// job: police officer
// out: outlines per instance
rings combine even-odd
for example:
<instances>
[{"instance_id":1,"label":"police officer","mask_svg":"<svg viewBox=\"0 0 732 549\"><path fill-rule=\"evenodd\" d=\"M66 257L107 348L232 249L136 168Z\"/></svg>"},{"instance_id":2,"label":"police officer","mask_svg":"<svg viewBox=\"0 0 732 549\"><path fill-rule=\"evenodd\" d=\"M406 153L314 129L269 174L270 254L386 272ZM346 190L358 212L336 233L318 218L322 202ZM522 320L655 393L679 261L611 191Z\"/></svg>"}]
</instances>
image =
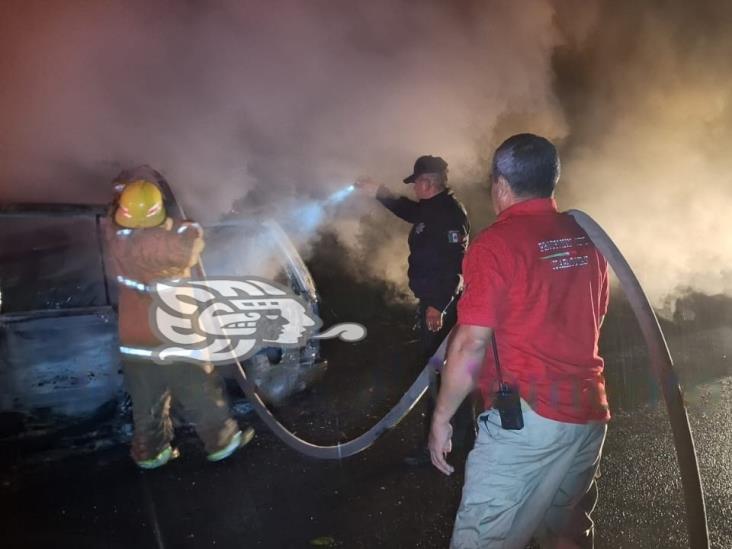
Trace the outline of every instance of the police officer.
<instances>
[{"instance_id":1,"label":"police officer","mask_svg":"<svg viewBox=\"0 0 732 549\"><path fill-rule=\"evenodd\" d=\"M447 162L439 156L420 156L415 163L413 173L402 181L406 184L412 184L417 201L401 196L396 196L384 186L370 179L362 179L356 182L356 186L362 193L375 198L394 214L412 225L408 241L410 253L408 261L408 276L410 289L418 300L418 312L420 337L424 361L432 356L456 322L456 303L461 287L461 264L468 243L469 225L465 209L447 186ZM429 429L429 417L433 408L438 385L436 376L431 386L425 436ZM424 451L404 460L411 465L423 465L429 462L428 452ZM456 425L456 431L460 431L460 425ZM463 424L462 417L456 422ZM467 420L472 425L472 418Z\"/></svg>"}]
</instances>

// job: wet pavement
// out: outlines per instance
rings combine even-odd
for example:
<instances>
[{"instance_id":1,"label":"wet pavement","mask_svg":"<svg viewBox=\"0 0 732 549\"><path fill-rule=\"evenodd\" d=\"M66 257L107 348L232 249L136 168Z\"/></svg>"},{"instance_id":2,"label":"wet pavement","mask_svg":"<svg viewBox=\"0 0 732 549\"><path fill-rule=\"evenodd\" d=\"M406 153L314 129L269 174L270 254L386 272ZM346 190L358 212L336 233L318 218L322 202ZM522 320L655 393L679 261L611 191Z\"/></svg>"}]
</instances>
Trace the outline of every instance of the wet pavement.
<instances>
[{"instance_id":1,"label":"wet pavement","mask_svg":"<svg viewBox=\"0 0 732 549\"><path fill-rule=\"evenodd\" d=\"M598 547L623 549L660 547L671 549L688 547L683 500L671 432L664 405L646 406L632 413L618 413L610 425L602 462L602 476L599 481L600 499L594 518L598 528ZM705 496L711 547L721 549L732 548L732 431L729 426L732 415L732 377L726 377L697 387L687 393L688 412L696 447Z\"/></svg>"},{"instance_id":2,"label":"wet pavement","mask_svg":"<svg viewBox=\"0 0 732 549\"><path fill-rule=\"evenodd\" d=\"M253 443L227 462L206 464L199 444L190 434L182 433L182 458L155 472L138 472L126 457L126 448L118 447L84 456L5 469L2 487L3 547L151 547L256 547L291 548L322 546L345 547L446 547L462 481L462 467L449 479L429 467L412 469L400 460L418 445L421 422L418 410L364 453L339 462L325 462L303 457L283 445L249 414L259 432ZM686 547L684 511L670 434L663 408L650 406L632 414L617 414L610 428L599 482L601 497L596 513L598 548ZM699 387L689 395L689 411L695 435L706 495L713 548L732 548L732 462L732 438L728 423L732 406L732 377ZM320 425L309 412L299 434L325 440L335 424L350 430L351 415L334 414ZM322 395L310 394L309 398L325 400Z\"/></svg>"},{"instance_id":3,"label":"wet pavement","mask_svg":"<svg viewBox=\"0 0 732 549\"><path fill-rule=\"evenodd\" d=\"M133 467L124 444L109 444L96 452L59 458L53 452L29 453L19 447L2 445L0 500L0 537L3 548L199 548L292 548L323 547L368 548L446 548L461 490L464 453L451 457L458 471L449 479L430 467L411 468L401 461L423 443L423 401L405 419L362 454L340 461L320 461L300 455L287 447L263 426L245 403L238 402L239 421L252 423L258 431L253 442L224 463L207 464L200 444L187 429L177 436L183 457L159 470L144 472ZM335 341L323 342L323 353L331 365L323 381L275 411L282 421L301 437L316 443L332 443L352 438L377 421L399 398L420 370L408 306L383 308L390 295L376 296L381 290L358 301L352 310L321 310L327 325L340 321L361 321L370 329L368 339L355 345ZM683 503L671 435L663 405L645 405L632 412L616 411L609 430L599 483L600 499L595 515L598 549L687 547ZM732 548L732 435L728 424L732 409L732 377L728 375L704 382L688 393L689 409L706 493L712 548Z\"/></svg>"},{"instance_id":4,"label":"wet pavement","mask_svg":"<svg viewBox=\"0 0 732 549\"><path fill-rule=\"evenodd\" d=\"M31 456L18 455L3 475L2 512L4 547L248 547L437 547L445 545L460 489L460 478L444 478L429 467L414 469L402 464L402 459L420 445L423 422L420 405L394 430L386 434L370 449L347 460L326 462L304 457L286 447L250 413L240 421L251 420L259 433L252 443L226 462L211 464L205 462L199 442L187 431L180 434L182 457L157 471L139 472L127 458L125 447L119 446L92 454L44 463ZM360 360L358 369L338 369L338 364L355 364L339 353L338 342L329 342L324 351L332 366L324 382L276 412L295 433L313 442L330 443L356 435L386 412L416 375L415 345L405 330L403 348L383 347L368 354L374 364ZM370 325L371 334L399 335L393 324ZM355 356L364 354L365 343L346 350Z\"/></svg>"}]
</instances>

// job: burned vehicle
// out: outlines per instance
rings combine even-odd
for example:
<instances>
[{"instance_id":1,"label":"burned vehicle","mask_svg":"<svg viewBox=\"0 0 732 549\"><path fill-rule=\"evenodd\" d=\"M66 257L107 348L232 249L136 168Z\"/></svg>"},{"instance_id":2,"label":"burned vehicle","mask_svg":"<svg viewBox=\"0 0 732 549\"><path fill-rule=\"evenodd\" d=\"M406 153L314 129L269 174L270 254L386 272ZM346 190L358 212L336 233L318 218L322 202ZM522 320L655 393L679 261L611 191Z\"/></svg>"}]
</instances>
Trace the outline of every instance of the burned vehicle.
<instances>
[{"instance_id":1,"label":"burned vehicle","mask_svg":"<svg viewBox=\"0 0 732 549\"><path fill-rule=\"evenodd\" d=\"M102 418L120 417L126 401L120 365L116 307L117 285L110 277L105 257L104 229L108 207L102 205L43 204L0 204L0 440L26 439L59 433L72 427L77 432L93 429ZM201 259L208 276L254 276L267 277L297 294L315 316L318 312L318 296L310 273L286 234L275 222L255 220L230 220L214 226L204 226L207 244ZM320 359L318 340L309 340L301 347L263 349L242 364L264 399L275 405L312 384L325 371L326 362ZM242 402L243 397L233 383L228 385L235 404ZM234 374L233 366L222 365L219 369L225 378ZM167 204L175 199L163 180Z\"/></svg>"}]
</instances>

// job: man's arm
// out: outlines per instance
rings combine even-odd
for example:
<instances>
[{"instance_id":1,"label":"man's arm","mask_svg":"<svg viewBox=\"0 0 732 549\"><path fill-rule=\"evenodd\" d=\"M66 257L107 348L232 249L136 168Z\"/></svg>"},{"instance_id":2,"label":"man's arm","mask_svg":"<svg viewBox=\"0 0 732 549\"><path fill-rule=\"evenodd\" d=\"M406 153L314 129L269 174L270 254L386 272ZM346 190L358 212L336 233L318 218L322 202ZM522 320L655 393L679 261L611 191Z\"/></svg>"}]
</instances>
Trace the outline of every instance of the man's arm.
<instances>
[{"instance_id":1,"label":"man's arm","mask_svg":"<svg viewBox=\"0 0 732 549\"><path fill-rule=\"evenodd\" d=\"M414 224L419 221L419 206L418 202L409 199L403 196L396 196L384 186L380 186L376 195L377 200L394 214L409 223Z\"/></svg>"},{"instance_id":2,"label":"man's arm","mask_svg":"<svg viewBox=\"0 0 732 549\"><path fill-rule=\"evenodd\" d=\"M399 197L395 195L384 186L369 178L356 180L355 186L359 191L366 195L377 199L383 205L393 213L402 219L412 224L419 222L419 203L404 197Z\"/></svg>"},{"instance_id":3,"label":"man's arm","mask_svg":"<svg viewBox=\"0 0 732 549\"><path fill-rule=\"evenodd\" d=\"M147 271L164 277L189 276L187 271L198 262L205 245L202 228L197 223L191 222L174 223L169 217L164 224L157 228L145 229L148 233L144 245L136 252L138 256L137 263L144 266Z\"/></svg>"},{"instance_id":4,"label":"man's arm","mask_svg":"<svg viewBox=\"0 0 732 549\"><path fill-rule=\"evenodd\" d=\"M433 465L446 475L451 474L455 469L446 462L446 456L452 449L451 441L452 431L450 420L464 399L474 388L493 332L492 328L472 325L458 325L447 352L447 363L442 372L442 380L433 417L429 441L429 449Z\"/></svg>"}]
</instances>

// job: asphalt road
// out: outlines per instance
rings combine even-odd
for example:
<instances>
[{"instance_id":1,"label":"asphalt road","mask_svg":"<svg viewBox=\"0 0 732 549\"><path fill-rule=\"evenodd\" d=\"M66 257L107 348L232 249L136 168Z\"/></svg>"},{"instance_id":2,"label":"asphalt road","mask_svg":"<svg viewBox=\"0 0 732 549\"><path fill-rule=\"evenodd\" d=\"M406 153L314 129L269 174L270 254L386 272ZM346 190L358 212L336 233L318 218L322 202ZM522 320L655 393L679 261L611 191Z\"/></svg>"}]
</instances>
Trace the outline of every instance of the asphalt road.
<instances>
[{"instance_id":1,"label":"asphalt road","mask_svg":"<svg viewBox=\"0 0 732 549\"><path fill-rule=\"evenodd\" d=\"M177 438L183 457L150 473L138 470L127 457L128 428L118 422L94 452L82 453L27 451L27 447L0 445L0 545L4 548L250 548L342 547L347 548L446 548L461 490L464 452L451 457L458 470L449 479L430 467L410 468L401 461L423 443L424 406L421 402L398 427L384 435L371 449L343 461L319 461L299 455L284 445L243 405L237 406L240 422L251 421L258 433L253 442L225 462L209 465L195 436L183 429ZM640 386L645 362L632 326L619 310L609 316L604 332L609 379L618 384L609 388L614 413L604 451L599 503L595 515L598 549L687 547L683 504L669 425L662 405L647 405L630 412L618 411L618 406L632 402L630 389ZM364 322L369 331L368 339L355 345L326 340L321 350L331 365L323 381L275 412L299 436L320 444L353 438L374 423L396 402L422 367L417 357L410 306L398 307L382 285L363 283L357 291L318 272L320 286L328 288L328 302L340 305L321 309L326 325L346 321ZM692 331L671 326L667 333L687 384L696 377L707 380L688 394L689 414L694 432L705 490L713 548L732 548L732 435L728 424L732 413L732 379L727 361L729 342L728 331Z\"/></svg>"},{"instance_id":2,"label":"asphalt road","mask_svg":"<svg viewBox=\"0 0 732 549\"><path fill-rule=\"evenodd\" d=\"M184 432L180 437L183 457L158 471L140 472L130 463L123 446L46 463L30 462L19 454L2 470L2 547L146 548L241 547L295 548L321 546L342 547L430 548L446 547L462 484L462 467L449 479L429 467L413 469L400 460L420 443L422 406L418 406L405 421L362 454L339 462L325 462L303 457L288 449L249 414L259 432L253 443L227 462L206 464L197 440ZM601 500L595 513L598 549L686 547L683 503L668 425L662 406L648 406L636 412L616 414L609 431L600 481ZM333 372L328 381L279 412L300 435L325 442L339 436L351 436L390 406L389 400L411 376L408 368L398 369L405 355L384 348L379 364L353 372ZM732 436L728 427L732 405L732 377L705 384L689 394L689 413L695 434L706 494L712 542L714 548L732 548L732 462ZM454 456L453 461L460 464L464 456ZM392 389L383 380L392 380Z\"/></svg>"},{"instance_id":3,"label":"asphalt road","mask_svg":"<svg viewBox=\"0 0 732 549\"><path fill-rule=\"evenodd\" d=\"M664 404L646 406L635 412L617 414L610 425L602 462L602 476L599 482L601 497L594 517L598 528L598 548L619 549L662 547L668 549L688 547L683 500L671 432ZM688 413L695 441L705 495L711 546L720 549L732 549L732 432L729 427L732 414L732 376L698 386L686 394Z\"/></svg>"}]
</instances>

